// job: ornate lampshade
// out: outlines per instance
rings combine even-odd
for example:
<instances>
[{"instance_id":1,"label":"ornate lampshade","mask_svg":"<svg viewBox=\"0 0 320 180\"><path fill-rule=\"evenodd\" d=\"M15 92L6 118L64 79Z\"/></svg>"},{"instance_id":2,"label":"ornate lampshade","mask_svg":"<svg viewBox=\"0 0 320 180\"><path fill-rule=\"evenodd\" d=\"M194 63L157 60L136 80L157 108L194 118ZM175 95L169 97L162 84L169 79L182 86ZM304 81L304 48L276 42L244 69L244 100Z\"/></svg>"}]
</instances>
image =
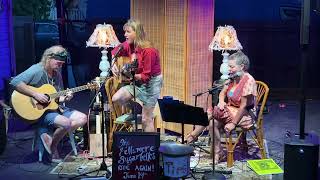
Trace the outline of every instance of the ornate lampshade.
<instances>
[{"instance_id":1,"label":"ornate lampshade","mask_svg":"<svg viewBox=\"0 0 320 180\"><path fill-rule=\"evenodd\" d=\"M86 46L89 47L100 47L98 48L104 47L102 48L114 47L118 45L120 43L114 32L112 25L108 24L98 24L89 39L86 43Z\"/></svg>"},{"instance_id":2,"label":"ornate lampshade","mask_svg":"<svg viewBox=\"0 0 320 180\"><path fill-rule=\"evenodd\" d=\"M220 67L220 71L222 74L221 79L224 80L228 79L228 75L229 71L228 66L228 58L229 54L226 50L241 50L242 46L239 41L237 37L236 31L232 26L228 25L229 26L219 26L214 36L212 41L209 46L209 50L211 51L215 50L222 51L223 58L223 62Z\"/></svg>"},{"instance_id":3,"label":"ornate lampshade","mask_svg":"<svg viewBox=\"0 0 320 180\"><path fill-rule=\"evenodd\" d=\"M219 26L212 41L209 46L209 48L211 51L216 50L220 51L221 50L241 50L242 48L242 46L239 41L237 37L236 31L233 27L228 25L229 26Z\"/></svg>"},{"instance_id":4,"label":"ornate lampshade","mask_svg":"<svg viewBox=\"0 0 320 180\"><path fill-rule=\"evenodd\" d=\"M110 68L110 64L108 60L108 55L107 57L108 52L107 48L116 46L120 43L114 32L112 25L108 24L98 24L90 37L88 41L86 41L86 46L89 47L96 47L103 48L102 52L101 50L102 55L101 60L99 64L99 68L102 72L100 73L100 77L106 77Z\"/></svg>"}]
</instances>

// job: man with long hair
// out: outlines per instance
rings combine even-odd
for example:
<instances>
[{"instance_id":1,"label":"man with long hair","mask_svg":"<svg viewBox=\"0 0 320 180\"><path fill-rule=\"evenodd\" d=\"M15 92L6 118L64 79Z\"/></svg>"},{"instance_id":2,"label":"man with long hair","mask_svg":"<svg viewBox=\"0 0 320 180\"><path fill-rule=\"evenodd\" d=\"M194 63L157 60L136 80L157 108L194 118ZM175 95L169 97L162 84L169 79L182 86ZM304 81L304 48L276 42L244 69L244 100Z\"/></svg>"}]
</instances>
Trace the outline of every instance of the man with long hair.
<instances>
[{"instance_id":1,"label":"man with long hair","mask_svg":"<svg viewBox=\"0 0 320 180\"><path fill-rule=\"evenodd\" d=\"M65 48L59 45L55 45L45 50L39 63L33 65L26 70L15 77L14 77L10 83L16 91L33 98L37 101L44 104L49 103L50 99L45 94L35 91L28 86L39 87L45 84L50 84L55 87L57 91L63 90L63 83L61 73L61 68L67 59L68 53ZM60 104L60 110L55 111L51 111L47 113L42 116L39 122L40 132L40 137L47 152L52 155L52 161L60 161L59 152L58 154L57 145L67 132L73 131L79 127L83 126L87 121L87 116L81 112L68 108L64 106L63 102L68 101L73 97L71 92L64 96L60 96L58 100ZM53 134L52 139L47 133L47 129L51 127L55 127L56 128Z\"/></svg>"}]
</instances>

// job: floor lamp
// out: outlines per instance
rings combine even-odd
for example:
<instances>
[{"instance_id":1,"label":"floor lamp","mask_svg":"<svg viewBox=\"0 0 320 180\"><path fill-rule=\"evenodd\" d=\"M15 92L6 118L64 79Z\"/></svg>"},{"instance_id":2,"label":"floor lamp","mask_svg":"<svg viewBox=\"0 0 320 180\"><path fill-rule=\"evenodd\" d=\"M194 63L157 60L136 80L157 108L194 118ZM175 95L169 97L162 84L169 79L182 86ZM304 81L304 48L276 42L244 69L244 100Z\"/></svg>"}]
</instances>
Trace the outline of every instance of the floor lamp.
<instances>
[{"instance_id":1,"label":"floor lamp","mask_svg":"<svg viewBox=\"0 0 320 180\"><path fill-rule=\"evenodd\" d=\"M114 32L112 25L108 24L98 24L89 39L86 43L87 48L88 47L94 47L103 48L101 52L102 54L101 60L99 64L99 68L101 71L99 80L100 85L100 89L99 90L95 96L95 98L98 98L97 95L100 94L101 88L105 86L101 86L106 80L110 74L110 63L108 59L108 48L117 46L120 43ZM99 110L101 115L102 116L96 119L97 120L101 121L97 124L102 124L102 154L103 160L100 166L100 169L95 171L104 170L108 172L107 166L105 162L105 151L106 147L105 140L105 118L104 101L102 97L99 98L100 102L100 106Z\"/></svg>"},{"instance_id":2,"label":"floor lamp","mask_svg":"<svg viewBox=\"0 0 320 180\"><path fill-rule=\"evenodd\" d=\"M235 29L231 26L219 26L216 33L215 34L212 41L209 46L209 50L213 52L213 50L223 51L222 52L223 58L222 63L220 67L221 76L220 78L220 82L222 83L229 78L228 58L229 54L227 51L230 50L239 50L243 49L237 37L237 35ZM213 154L212 157L212 172L204 175L201 179L225 179L225 178L221 173L215 172L215 156L214 141L214 137L212 137L211 149ZM213 124L212 128L212 132L214 132L214 127L215 125ZM214 119L213 122L214 123Z\"/></svg>"}]
</instances>

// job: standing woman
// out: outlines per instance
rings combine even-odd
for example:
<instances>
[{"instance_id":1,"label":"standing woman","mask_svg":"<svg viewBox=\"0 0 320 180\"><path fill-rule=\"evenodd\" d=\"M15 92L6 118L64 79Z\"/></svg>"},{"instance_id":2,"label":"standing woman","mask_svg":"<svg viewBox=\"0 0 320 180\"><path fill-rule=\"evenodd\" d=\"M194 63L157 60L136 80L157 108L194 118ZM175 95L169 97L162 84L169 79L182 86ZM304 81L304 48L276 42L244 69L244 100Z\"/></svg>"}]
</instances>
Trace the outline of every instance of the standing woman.
<instances>
[{"instance_id":1,"label":"standing woman","mask_svg":"<svg viewBox=\"0 0 320 180\"><path fill-rule=\"evenodd\" d=\"M132 62L138 62L138 66L135 70L134 80L141 82L141 85L135 86L135 90L136 98L140 100L143 104L142 111L142 124L144 132L151 132L155 131L153 117L153 112L158 98L159 98L163 80L161 72L160 61L159 53L157 49L153 47L152 43L146 39L146 34L144 30L143 25L137 20L130 19L123 27L125 34L126 41L122 43L113 50L112 53L113 57L119 50L119 56L125 56L130 58ZM131 84L120 88L112 97L112 101L124 105L128 103L133 97L133 85ZM120 72L116 66L112 66L112 71L115 76L118 76Z\"/></svg>"}]
</instances>

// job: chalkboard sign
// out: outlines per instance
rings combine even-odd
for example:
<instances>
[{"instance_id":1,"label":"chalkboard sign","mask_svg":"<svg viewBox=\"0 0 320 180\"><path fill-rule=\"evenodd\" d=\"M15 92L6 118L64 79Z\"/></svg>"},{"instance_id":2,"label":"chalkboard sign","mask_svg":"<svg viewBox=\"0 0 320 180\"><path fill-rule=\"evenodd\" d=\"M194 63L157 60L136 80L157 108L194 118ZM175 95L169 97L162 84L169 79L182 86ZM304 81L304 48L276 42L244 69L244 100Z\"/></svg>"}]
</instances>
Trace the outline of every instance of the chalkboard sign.
<instances>
[{"instance_id":1,"label":"chalkboard sign","mask_svg":"<svg viewBox=\"0 0 320 180\"><path fill-rule=\"evenodd\" d=\"M160 133L144 132L115 132L114 135L112 153L113 158L112 161L112 179L138 179L151 180L158 179L159 171L159 155L160 137Z\"/></svg>"}]
</instances>

